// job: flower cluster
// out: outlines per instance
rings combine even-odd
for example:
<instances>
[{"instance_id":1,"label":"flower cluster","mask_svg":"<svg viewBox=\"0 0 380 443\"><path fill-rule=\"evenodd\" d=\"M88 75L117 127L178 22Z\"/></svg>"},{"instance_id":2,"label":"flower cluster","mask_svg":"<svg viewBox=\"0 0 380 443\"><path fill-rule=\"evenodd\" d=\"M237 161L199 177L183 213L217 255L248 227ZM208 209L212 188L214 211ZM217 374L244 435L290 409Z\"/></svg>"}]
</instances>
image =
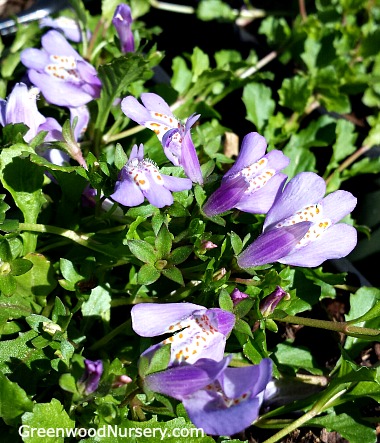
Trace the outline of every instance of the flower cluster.
<instances>
[{"instance_id":1,"label":"flower cluster","mask_svg":"<svg viewBox=\"0 0 380 443\"><path fill-rule=\"evenodd\" d=\"M144 380L144 386L149 390L167 395L182 401L192 422L207 433L214 435L229 435L242 431L257 418L263 398L263 393L272 376L272 363L270 359L264 359L257 365L240 368L228 368L232 356L224 357L226 339L235 324L235 315L220 308L207 309L202 306L189 303L171 303L169 304L138 304L132 308L132 327L137 334L146 337L168 334L172 334L168 338L144 351L142 356L151 359L156 351L165 344L171 344L171 356L167 369L147 375Z\"/></svg>"}]
</instances>

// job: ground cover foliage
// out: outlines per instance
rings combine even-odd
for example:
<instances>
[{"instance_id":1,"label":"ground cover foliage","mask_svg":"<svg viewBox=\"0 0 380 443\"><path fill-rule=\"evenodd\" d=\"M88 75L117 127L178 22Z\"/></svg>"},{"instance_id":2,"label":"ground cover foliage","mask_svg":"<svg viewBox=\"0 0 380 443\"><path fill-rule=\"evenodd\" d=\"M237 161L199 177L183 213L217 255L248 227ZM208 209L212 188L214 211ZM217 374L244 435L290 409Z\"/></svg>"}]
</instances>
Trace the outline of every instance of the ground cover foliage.
<instances>
[{"instance_id":1,"label":"ground cover foliage","mask_svg":"<svg viewBox=\"0 0 380 443\"><path fill-rule=\"evenodd\" d=\"M165 315L144 313L146 324L130 315L134 306L164 304L169 313L172 305L191 303L209 310L218 309L234 314L233 328L220 339L230 368L251 368L271 359L271 382L260 398L259 415L251 425L229 435L214 433L200 437L167 437L165 441L209 442L246 441L250 442L323 441L376 442L380 391L378 371L380 276L369 268L379 257L379 224L380 66L380 4L371 0L272 2L203 0L185 5L145 0L130 1L132 21L124 29L115 24L115 11L120 1L84 2L72 0L69 7L52 15L74 18L80 25L80 42L69 42L83 60L95 68L100 85L78 70L92 88L86 101L87 123L81 126L80 104L56 103L60 88L34 82L24 51L28 48L41 48L41 38L51 31L35 22L19 26L15 34L2 38L0 95L3 99L0 168L1 193L0 210L0 427L2 441L39 443L41 436L19 436L20 425L39 428L98 429L110 425L123 429L191 430L195 425L187 399L153 389L150 376L187 364L181 360L174 363L170 346L159 346L153 356L140 355L162 339L146 335L140 330L164 322ZM256 132L265 138L269 152L281 151L290 161L282 170L289 181L303 173L317 174L325 182L327 195L345 191L358 199L357 207L346 211L342 223L357 231L358 245L348 256L337 261L332 254L316 266L283 263L289 253L278 254L276 244L250 251L251 266L242 266L249 245L266 236L266 214L239 210L237 201L221 213L205 204L228 179L245 135ZM131 95L140 102L143 93L155 93L170 105L172 114L183 123L193 114L201 115L180 137L190 133L202 175L198 174L191 149L186 160L171 164L158 136L123 113L122 99ZM160 205L162 194L143 193L144 203L132 205L119 204L115 189L126 164L134 168L132 146L141 144L152 163L144 163L145 172L155 166L171 185L173 203ZM41 114L58 122L60 136L52 137L51 127L37 126L30 137L31 121L11 109L11 91L20 82L38 87L37 110L26 110L34 117ZM159 441L149 436L89 436L79 441ZM175 126L163 146L169 150L178 133ZM175 177L192 183L179 190ZM80 100L72 91L59 100ZM45 436L43 441L64 441L62 437ZM58 149L59 162L46 149ZM226 199L234 190L231 184L225 192ZM128 183L124 195L136 190ZM67 76L75 74L61 64ZM330 250L337 249L332 238Z\"/></svg>"}]
</instances>

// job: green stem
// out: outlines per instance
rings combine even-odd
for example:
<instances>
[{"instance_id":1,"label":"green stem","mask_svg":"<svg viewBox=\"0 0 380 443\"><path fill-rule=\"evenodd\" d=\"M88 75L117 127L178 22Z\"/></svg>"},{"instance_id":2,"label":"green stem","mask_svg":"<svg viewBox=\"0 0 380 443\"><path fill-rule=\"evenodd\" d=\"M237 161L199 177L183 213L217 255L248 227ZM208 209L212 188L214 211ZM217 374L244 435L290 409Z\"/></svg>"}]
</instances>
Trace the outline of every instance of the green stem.
<instances>
[{"instance_id":1,"label":"green stem","mask_svg":"<svg viewBox=\"0 0 380 443\"><path fill-rule=\"evenodd\" d=\"M49 225L28 223L19 223L19 231L24 231L44 233L55 234L67 238L76 243L87 248L94 250L113 257L113 256L103 245L99 244L90 238L90 234L78 234L74 231Z\"/></svg>"},{"instance_id":2,"label":"green stem","mask_svg":"<svg viewBox=\"0 0 380 443\"><path fill-rule=\"evenodd\" d=\"M93 344L89 349L92 350L96 350L104 346L115 337L119 334L123 332L129 327L130 327L131 320L129 319L114 329L109 333Z\"/></svg>"},{"instance_id":3,"label":"green stem","mask_svg":"<svg viewBox=\"0 0 380 443\"><path fill-rule=\"evenodd\" d=\"M350 323L344 322L337 322L307 318L288 315L282 318L278 317L272 317L273 320L289 323L325 329L342 333L346 335L364 339L367 338L373 340L380 337L380 330L355 326Z\"/></svg>"},{"instance_id":4,"label":"green stem","mask_svg":"<svg viewBox=\"0 0 380 443\"><path fill-rule=\"evenodd\" d=\"M174 4L169 3L155 0L150 0L150 2L151 6L156 8L162 10L181 13L186 14L193 14L195 13L195 9L193 7L184 5Z\"/></svg>"},{"instance_id":5,"label":"green stem","mask_svg":"<svg viewBox=\"0 0 380 443\"><path fill-rule=\"evenodd\" d=\"M273 60L278 56L278 52L276 51L272 51L256 63L256 65L251 67L240 73L237 75L242 79L244 79L249 77L258 71Z\"/></svg>"},{"instance_id":6,"label":"green stem","mask_svg":"<svg viewBox=\"0 0 380 443\"><path fill-rule=\"evenodd\" d=\"M326 180L326 184L328 184L333 178L336 173L339 173L345 170L361 156L372 148L372 144L371 146L367 145L364 145L356 151L343 162Z\"/></svg>"},{"instance_id":7,"label":"green stem","mask_svg":"<svg viewBox=\"0 0 380 443\"><path fill-rule=\"evenodd\" d=\"M135 134L141 131L146 128L143 126L136 126L120 133L113 135L107 136L106 134L103 138L105 144L110 143L127 137Z\"/></svg>"},{"instance_id":8,"label":"green stem","mask_svg":"<svg viewBox=\"0 0 380 443\"><path fill-rule=\"evenodd\" d=\"M322 412L323 410L328 408L335 400L346 392L346 388L340 388L335 394L330 391L332 390L327 391L325 395L319 400L315 404L309 411L289 425L285 427L268 439L262 443L275 443L296 429L302 426L307 422Z\"/></svg>"}]
</instances>

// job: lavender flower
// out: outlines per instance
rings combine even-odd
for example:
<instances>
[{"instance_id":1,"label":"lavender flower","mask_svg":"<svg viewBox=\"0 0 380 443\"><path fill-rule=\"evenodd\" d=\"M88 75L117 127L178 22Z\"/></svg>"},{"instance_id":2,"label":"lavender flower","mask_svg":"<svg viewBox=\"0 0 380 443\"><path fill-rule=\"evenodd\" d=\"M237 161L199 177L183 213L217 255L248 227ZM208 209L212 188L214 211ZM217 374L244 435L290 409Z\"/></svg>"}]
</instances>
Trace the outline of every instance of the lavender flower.
<instances>
[{"instance_id":1,"label":"lavender flower","mask_svg":"<svg viewBox=\"0 0 380 443\"><path fill-rule=\"evenodd\" d=\"M171 357L169 366L185 362L193 363L199 359L206 357L218 361L222 360L227 336L231 331L235 322L235 316L231 313L218 308L208 309L199 305L188 303L171 303L169 304L139 304L133 307L131 312L132 320L132 327L136 333L144 337L152 337L170 333L176 333L160 343L147 349L143 354L149 357L159 348L166 344L171 344Z\"/></svg>"},{"instance_id":2,"label":"lavender flower","mask_svg":"<svg viewBox=\"0 0 380 443\"><path fill-rule=\"evenodd\" d=\"M244 251L237 257L239 266L243 268L257 266L277 261L281 263L295 266L310 267L320 266L325 260L344 257L352 251L357 242L357 234L355 228L347 224L338 222L355 208L357 200L351 193L343 190L336 191L323 198L326 190L325 181L315 173L309 172L303 172L294 177L287 185L268 213L264 225L263 233Z\"/></svg>"},{"instance_id":3,"label":"lavender flower","mask_svg":"<svg viewBox=\"0 0 380 443\"><path fill-rule=\"evenodd\" d=\"M277 286L275 290L270 294L263 299L260 303L260 310L264 317L266 317L273 313L274 310L281 300L284 298L288 300L290 298L289 294L285 291L279 286Z\"/></svg>"},{"instance_id":4,"label":"lavender flower","mask_svg":"<svg viewBox=\"0 0 380 443\"><path fill-rule=\"evenodd\" d=\"M81 42L82 40L81 30L77 21L73 19L68 17L61 16L54 19L50 17L45 17L40 20L39 25L41 28L46 27L50 27L59 31L63 32L66 38L74 42ZM91 38L91 34L88 30L87 34L87 38Z\"/></svg>"},{"instance_id":5,"label":"lavender flower","mask_svg":"<svg viewBox=\"0 0 380 443\"><path fill-rule=\"evenodd\" d=\"M121 4L116 7L112 22L115 27L119 37L121 45L121 51L125 53L128 52L134 52L135 49L134 38L131 28L132 23L131 8L126 4Z\"/></svg>"},{"instance_id":6,"label":"lavender flower","mask_svg":"<svg viewBox=\"0 0 380 443\"><path fill-rule=\"evenodd\" d=\"M234 289L230 295L234 306L235 306L241 302L243 300L250 297L249 296L249 295L240 291L238 288L234 288Z\"/></svg>"},{"instance_id":7,"label":"lavender flower","mask_svg":"<svg viewBox=\"0 0 380 443\"><path fill-rule=\"evenodd\" d=\"M36 136L39 131L39 127L46 122L46 118L40 113L37 107L37 98L40 91L36 88L29 89L24 83L16 83L7 100L0 99L0 125L5 126L8 124L23 123L30 128L23 138L27 143Z\"/></svg>"},{"instance_id":8,"label":"lavender flower","mask_svg":"<svg viewBox=\"0 0 380 443\"><path fill-rule=\"evenodd\" d=\"M187 190L191 189L192 183L190 179L169 176L160 173L154 162L149 159L144 159L144 148L142 143L139 148L134 144L129 160L120 172L118 179L115 186L115 191L111 196L112 199L126 206L136 206L142 204L145 197L153 205L159 208L173 204L173 197L171 192Z\"/></svg>"},{"instance_id":9,"label":"lavender flower","mask_svg":"<svg viewBox=\"0 0 380 443\"><path fill-rule=\"evenodd\" d=\"M198 119L199 115L192 114L183 125L172 113L168 104L159 96L153 93L144 93L140 96L144 106L139 103L133 96L129 96L123 99L121 105L122 110L126 116L143 126L154 131L157 135L163 146L166 157L176 166L182 166L187 176L195 183L203 184L203 179L198 158L191 137L190 129Z\"/></svg>"},{"instance_id":10,"label":"lavender flower","mask_svg":"<svg viewBox=\"0 0 380 443\"><path fill-rule=\"evenodd\" d=\"M85 371L80 380L78 380L78 384L80 391L87 395L93 393L98 387L101 376L103 372L103 364L101 360L92 361L86 358L84 362L85 364Z\"/></svg>"},{"instance_id":11,"label":"lavender flower","mask_svg":"<svg viewBox=\"0 0 380 443\"><path fill-rule=\"evenodd\" d=\"M286 180L286 175L278 172L289 164L289 159L280 151L274 150L265 155L267 144L264 137L255 132L251 132L244 137L239 155L235 163L229 171L224 175L221 185L210 197L203 208L204 213L210 217L224 212L233 208L252 213L267 213Z\"/></svg>"},{"instance_id":12,"label":"lavender flower","mask_svg":"<svg viewBox=\"0 0 380 443\"><path fill-rule=\"evenodd\" d=\"M59 106L76 107L81 106L100 96L101 83L98 77L95 68L83 59L71 46L60 32L51 30L42 37L42 45L43 49L27 48L21 52L21 61L28 69L28 75L31 82L39 88L48 102Z\"/></svg>"},{"instance_id":13,"label":"lavender flower","mask_svg":"<svg viewBox=\"0 0 380 443\"><path fill-rule=\"evenodd\" d=\"M192 365L184 365L171 368L164 371L148 375L145 379L145 386L152 391L167 395L182 401L190 419L196 427L201 428L208 434L215 435L231 435L244 430L258 417L260 407L263 400L263 391L271 380L272 368L272 363L270 359L263 359L259 365L236 368L227 368L231 355L218 362L210 359L200 359Z\"/></svg>"}]
</instances>

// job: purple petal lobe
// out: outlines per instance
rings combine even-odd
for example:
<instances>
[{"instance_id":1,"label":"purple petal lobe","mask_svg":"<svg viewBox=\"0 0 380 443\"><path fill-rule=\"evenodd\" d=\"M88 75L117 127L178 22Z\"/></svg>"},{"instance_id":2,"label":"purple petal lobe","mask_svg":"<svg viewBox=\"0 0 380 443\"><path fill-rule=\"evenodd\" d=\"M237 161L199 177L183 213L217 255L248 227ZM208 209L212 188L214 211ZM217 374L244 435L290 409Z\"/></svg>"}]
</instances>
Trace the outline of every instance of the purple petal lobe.
<instances>
[{"instance_id":1,"label":"purple petal lobe","mask_svg":"<svg viewBox=\"0 0 380 443\"><path fill-rule=\"evenodd\" d=\"M228 335L231 331L234 326L235 322L235 315L230 312L217 308L212 308L206 311L209 316L213 316L215 323L216 321L218 331L224 335Z\"/></svg>"},{"instance_id":2,"label":"purple petal lobe","mask_svg":"<svg viewBox=\"0 0 380 443\"><path fill-rule=\"evenodd\" d=\"M139 187L135 184L133 180L129 180L129 177L125 175L127 174L124 167L120 174L119 179L116 183L115 188L115 192L111 196L112 199L125 206L131 206L131 207L139 205L144 202L144 196Z\"/></svg>"},{"instance_id":3,"label":"purple petal lobe","mask_svg":"<svg viewBox=\"0 0 380 443\"><path fill-rule=\"evenodd\" d=\"M180 163L184 170L186 174L192 182L197 183L201 185L203 184L203 179L199 161L194 145L192 141L190 131L188 131L183 138L182 143L181 158Z\"/></svg>"},{"instance_id":4,"label":"purple petal lobe","mask_svg":"<svg viewBox=\"0 0 380 443\"><path fill-rule=\"evenodd\" d=\"M264 232L266 231L275 225L280 221L291 216L304 207L311 204L319 203L325 193L326 187L324 179L312 172L304 172L295 176L285 187L283 192L275 202L267 215L264 225Z\"/></svg>"},{"instance_id":5,"label":"purple petal lobe","mask_svg":"<svg viewBox=\"0 0 380 443\"><path fill-rule=\"evenodd\" d=\"M233 175L237 173L242 169L249 166L257 161L265 155L267 144L265 138L259 134L255 132L251 132L244 137L238 157L235 163L232 167L228 172L228 176Z\"/></svg>"},{"instance_id":6,"label":"purple petal lobe","mask_svg":"<svg viewBox=\"0 0 380 443\"><path fill-rule=\"evenodd\" d=\"M151 304L140 303L134 306L131 311L132 323L132 327L137 334L144 337L151 337L164 334L170 332L169 327L173 324L178 322L190 316L195 311L206 311L206 309L202 306L190 303Z\"/></svg>"},{"instance_id":7,"label":"purple petal lobe","mask_svg":"<svg viewBox=\"0 0 380 443\"><path fill-rule=\"evenodd\" d=\"M209 198L203 208L203 212L209 217L222 213L235 207L238 203L244 194L248 187L248 185L243 176L238 175L234 177L229 177L223 181L221 185Z\"/></svg>"},{"instance_id":8,"label":"purple petal lobe","mask_svg":"<svg viewBox=\"0 0 380 443\"><path fill-rule=\"evenodd\" d=\"M310 267L315 267L321 265L325 260L345 257L347 255L353 250L357 243L357 233L355 228L349 225L343 223L339 223L330 227L316 240L304 247L299 249L292 253L278 260L281 263L295 266Z\"/></svg>"},{"instance_id":9,"label":"purple petal lobe","mask_svg":"<svg viewBox=\"0 0 380 443\"><path fill-rule=\"evenodd\" d=\"M310 222L302 222L293 225L271 230L262 234L244 251L237 257L237 263L242 268L247 268L275 262L289 254L294 249L296 245L303 237L307 232L311 224Z\"/></svg>"},{"instance_id":10,"label":"purple petal lobe","mask_svg":"<svg viewBox=\"0 0 380 443\"><path fill-rule=\"evenodd\" d=\"M271 178L265 186L255 191L251 194L246 193L242 197L238 203L235 207L240 210L246 212L258 214L265 214L269 211L277 197L280 195L283 187L287 178L286 174L278 173Z\"/></svg>"},{"instance_id":11,"label":"purple petal lobe","mask_svg":"<svg viewBox=\"0 0 380 443\"><path fill-rule=\"evenodd\" d=\"M178 192L191 189L192 187L192 181L189 179L171 176L166 175L162 174L163 181L166 188L173 192Z\"/></svg>"},{"instance_id":12,"label":"purple petal lobe","mask_svg":"<svg viewBox=\"0 0 380 443\"><path fill-rule=\"evenodd\" d=\"M153 120L150 114L146 108L138 102L136 98L132 96L128 96L123 99L121 103L121 108L124 114L129 118L142 126L146 121Z\"/></svg>"},{"instance_id":13,"label":"purple petal lobe","mask_svg":"<svg viewBox=\"0 0 380 443\"><path fill-rule=\"evenodd\" d=\"M121 4L116 7L112 22L115 27L119 37L121 45L121 49L123 53L129 52L133 52L135 48L133 34L131 29L132 21L131 11L130 7L126 4Z\"/></svg>"},{"instance_id":14,"label":"purple petal lobe","mask_svg":"<svg viewBox=\"0 0 380 443\"><path fill-rule=\"evenodd\" d=\"M342 190L338 190L328 195L324 198L322 202L323 210L323 216L331 220L333 224L336 223L353 211L357 203L357 199L349 192Z\"/></svg>"},{"instance_id":15,"label":"purple petal lobe","mask_svg":"<svg viewBox=\"0 0 380 443\"><path fill-rule=\"evenodd\" d=\"M55 30L49 30L41 39L42 47L50 54L55 54L63 56L71 56L77 59L83 59L79 55L74 49L67 41L61 33Z\"/></svg>"},{"instance_id":16,"label":"purple petal lobe","mask_svg":"<svg viewBox=\"0 0 380 443\"><path fill-rule=\"evenodd\" d=\"M163 98L158 95L154 93L144 93L142 94L141 95L141 99L145 107L150 111L161 113L174 118L169 106Z\"/></svg>"}]
</instances>

